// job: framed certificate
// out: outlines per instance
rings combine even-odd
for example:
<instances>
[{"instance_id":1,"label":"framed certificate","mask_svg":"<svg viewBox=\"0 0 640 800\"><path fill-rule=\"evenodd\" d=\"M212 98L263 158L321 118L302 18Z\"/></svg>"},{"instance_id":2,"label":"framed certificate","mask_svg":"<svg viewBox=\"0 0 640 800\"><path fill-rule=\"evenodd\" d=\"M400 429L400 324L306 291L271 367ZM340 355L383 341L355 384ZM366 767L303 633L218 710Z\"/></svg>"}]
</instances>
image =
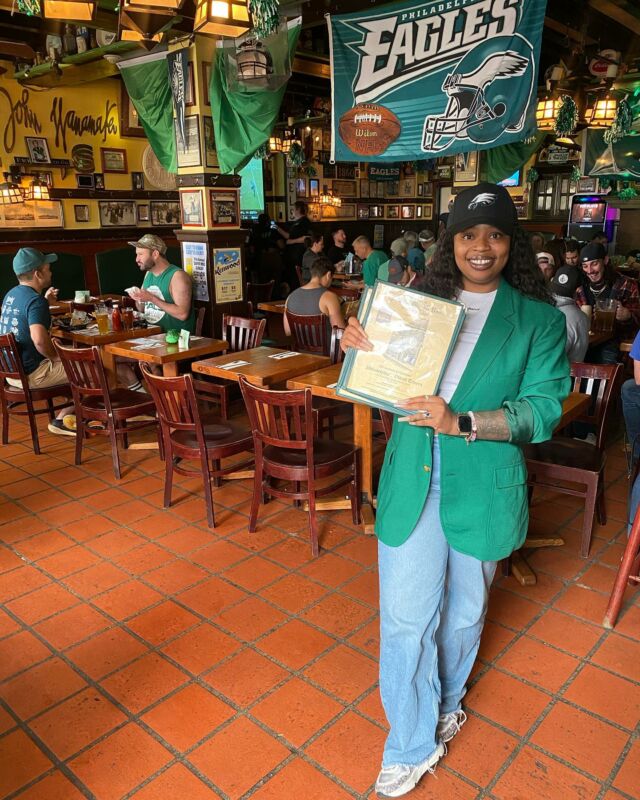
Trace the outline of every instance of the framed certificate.
<instances>
[{"instance_id":1,"label":"framed certificate","mask_svg":"<svg viewBox=\"0 0 640 800\"><path fill-rule=\"evenodd\" d=\"M407 414L405 410L397 408L394 404L410 397L437 394L439 385L464 319L464 307L460 303L435 297L412 289L378 281L373 288L366 289L361 299L358 317L374 347L372 352L349 349L345 358L336 390L338 395L397 414Z\"/></svg>"}]
</instances>

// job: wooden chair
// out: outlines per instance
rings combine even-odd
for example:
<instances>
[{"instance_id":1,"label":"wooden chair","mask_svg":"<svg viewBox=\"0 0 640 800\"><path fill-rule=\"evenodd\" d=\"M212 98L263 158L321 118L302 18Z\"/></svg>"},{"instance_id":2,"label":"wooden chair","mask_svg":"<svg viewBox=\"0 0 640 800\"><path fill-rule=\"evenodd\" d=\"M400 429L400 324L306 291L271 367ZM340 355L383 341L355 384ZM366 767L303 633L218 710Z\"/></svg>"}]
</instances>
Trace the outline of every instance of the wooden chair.
<instances>
[{"instance_id":1,"label":"wooden chair","mask_svg":"<svg viewBox=\"0 0 640 800\"><path fill-rule=\"evenodd\" d=\"M622 364L598 365L574 362L571 366L572 390L590 395L591 403L585 414L579 420L596 428L596 444L563 436L554 436L550 441L532 445L525 445L524 450L529 476L528 482L530 487L539 487L586 499L580 553L583 558L588 557L593 528L594 514L597 513L600 524L606 524L606 514L604 490L605 440L609 411L611 407L612 391L618 382ZM557 485L559 481L581 484L586 488L580 489Z\"/></svg>"},{"instance_id":2,"label":"wooden chair","mask_svg":"<svg viewBox=\"0 0 640 800\"><path fill-rule=\"evenodd\" d=\"M324 314L312 315L297 315L286 309L285 314L291 331L293 350L308 352L325 356L329 354L329 332L328 319Z\"/></svg>"},{"instance_id":3,"label":"wooden chair","mask_svg":"<svg viewBox=\"0 0 640 800\"><path fill-rule=\"evenodd\" d=\"M96 305L95 303L84 303L72 301L70 303L70 309L72 313L75 311L87 313L92 313L95 311Z\"/></svg>"},{"instance_id":4,"label":"wooden chair","mask_svg":"<svg viewBox=\"0 0 640 800\"><path fill-rule=\"evenodd\" d=\"M201 336L203 327L204 319L206 312L206 306L202 306L197 310L195 328L194 335Z\"/></svg>"},{"instance_id":5,"label":"wooden chair","mask_svg":"<svg viewBox=\"0 0 640 800\"><path fill-rule=\"evenodd\" d=\"M615 625L623 602L626 585L640 586L640 505L636 512L623 556L614 581L608 605L603 621L603 626L608 629L613 629Z\"/></svg>"},{"instance_id":6,"label":"wooden chair","mask_svg":"<svg viewBox=\"0 0 640 800\"><path fill-rule=\"evenodd\" d=\"M229 345L225 352L236 352L260 346L262 341L266 324L266 319L259 320L247 319L242 317L223 315L222 324L222 337ZM214 402L220 406L220 416L227 421L232 391L237 388L237 382L228 380L199 376L193 378L193 383L198 399L207 402Z\"/></svg>"},{"instance_id":7,"label":"wooden chair","mask_svg":"<svg viewBox=\"0 0 640 800\"><path fill-rule=\"evenodd\" d=\"M316 438L316 425L310 390L280 391L264 389L251 385L241 376L240 384L253 434L255 454L255 476L248 531L255 532L259 505L270 497L289 498L299 503L307 500L309 512L309 529L313 556L318 554L318 530L316 510L316 498L330 494L339 488L348 485L354 525L360 521L360 451L351 444ZM327 485L323 479L332 478L344 470L347 474L337 478ZM282 487L280 481L285 481L294 486ZM306 483L306 490L301 489L301 483ZM322 480L322 488L316 484Z\"/></svg>"},{"instance_id":8,"label":"wooden chair","mask_svg":"<svg viewBox=\"0 0 640 800\"><path fill-rule=\"evenodd\" d=\"M211 528L215 528L212 485L219 486L223 475L245 468L253 463L252 458L241 464L235 464L221 468L221 459L253 450L253 438L249 429L236 423L213 421L209 424L204 424L200 415L192 377L189 373L172 379L152 375L147 364L142 364L142 370L158 414L165 458L165 477L164 508L170 507L174 471L184 475L203 475L208 524ZM181 464L183 460L199 461L199 469L188 469Z\"/></svg>"},{"instance_id":9,"label":"wooden chair","mask_svg":"<svg viewBox=\"0 0 640 800\"><path fill-rule=\"evenodd\" d=\"M259 303L271 301L276 279L273 279L265 283L247 283L247 298L252 304L255 309Z\"/></svg>"},{"instance_id":10,"label":"wooden chair","mask_svg":"<svg viewBox=\"0 0 640 800\"><path fill-rule=\"evenodd\" d=\"M36 420L36 415L47 413L50 421L54 420L56 412L70 405L71 389L68 383L46 388L29 388L28 377L25 373L17 343L13 334L0 335L0 406L2 410L2 444L9 444L9 415L27 416L29 424L34 454L41 455ZM5 382L7 378L20 382L20 387L15 387ZM35 408L34 403L42 401L46 404L44 408ZM54 398L65 398L59 405L54 404Z\"/></svg>"},{"instance_id":11,"label":"wooden chair","mask_svg":"<svg viewBox=\"0 0 640 800\"><path fill-rule=\"evenodd\" d=\"M74 402L76 419L76 434L75 465L81 464L83 442L86 433L107 435L110 440L114 475L119 480L121 476L120 461L118 449L118 437L122 437L124 448L128 447L128 436L132 431L142 428L157 427L155 403L145 394L123 388L109 389L99 349L95 346L88 348L77 349L67 348L54 341L54 345L61 359L71 387ZM88 422L95 420L104 424L104 429L88 428ZM130 420L141 416L153 417L152 419Z\"/></svg>"},{"instance_id":12,"label":"wooden chair","mask_svg":"<svg viewBox=\"0 0 640 800\"><path fill-rule=\"evenodd\" d=\"M299 286L303 286L305 283L303 276L302 269L303 268L299 265L295 265L295 269L299 284Z\"/></svg>"}]
</instances>

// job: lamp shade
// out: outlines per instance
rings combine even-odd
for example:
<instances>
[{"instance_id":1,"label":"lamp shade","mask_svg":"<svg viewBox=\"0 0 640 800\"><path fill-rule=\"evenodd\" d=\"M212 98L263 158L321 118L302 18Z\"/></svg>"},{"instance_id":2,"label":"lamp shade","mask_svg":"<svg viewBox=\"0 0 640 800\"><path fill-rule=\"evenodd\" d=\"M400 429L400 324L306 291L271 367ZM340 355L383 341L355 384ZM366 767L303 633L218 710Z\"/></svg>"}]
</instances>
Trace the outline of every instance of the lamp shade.
<instances>
[{"instance_id":1,"label":"lamp shade","mask_svg":"<svg viewBox=\"0 0 640 800\"><path fill-rule=\"evenodd\" d=\"M7 205L23 203L25 198L19 185L7 179L9 174L5 174L5 181L0 184L0 204Z\"/></svg>"},{"instance_id":2,"label":"lamp shade","mask_svg":"<svg viewBox=\"0 0 640 800\"><path fill-rule=\"evenodd\" d=\"M68 21L92 21L96 10L96 4L95 0L44 0L43 4L44 14L46 18L53 19L58 19Z\"/></svg>"},{"instance_id":3,"label":"lamp shade","mask_svg":"<svg viewBox=\"0 0 640 800\"><path fill-rule=\"evenodd\" d=\"M48 185L42 180L35 178L27 188L24 198L25 200L48 201L51 199Z\"/></svg>"},{"instance_id":4,"label":"lamp shade","mask_svg":"<svg viewBox=\"0 0 640 800\"><path fill-rule=\"evenodd\" d=\"M177 12L183 4L185 0L124 0L123 7L126 11L143 11L152 12L156 11L165 12Z\"/></svg>"},{"instance_id":5,"label":"lamp shade","mask_svg":"<svg viewBox=\"0 0 640 800\"><path fill-rule=\"evenodd\" d=\"M552 130L560 107L560 100L557 98L551 98L547 97L538 101L536 108L536 121L538 129L543 130Z\"/></svg>"},{"instance_id":6,"label":"lamp shade","mask_svg":"<svg viewBox=\"0 0 640 800\"><path fill-rule=\"evenodd\" d=\"M276 135L272 135L269 140L269 145L268 143L270 153L283 153L283 145L281 137Z\"/></svg>"},{"instance_id":7,"label":"lamp shade","mask_svg":"<svg viewBox=\"0 0 640 800\"><path fill-rule=\"evenodd\" d=\"M239 37L251 27L249 13L246 0L196 0L196 7L194 25L194 33L227 37Z\"/></svg>"},{"instance_id":8,"label":"lamp shade","mask_svg":"<svg viewBox=\"0 0 640 800\"><path fill-rule=\"evenodd\" d=\"M607 96L596 99L592 108L587 109L586 117L589 127L604 127L608 128L615 119L618 107L618 100L614 97Z\"/></svg>"}]
</instances>

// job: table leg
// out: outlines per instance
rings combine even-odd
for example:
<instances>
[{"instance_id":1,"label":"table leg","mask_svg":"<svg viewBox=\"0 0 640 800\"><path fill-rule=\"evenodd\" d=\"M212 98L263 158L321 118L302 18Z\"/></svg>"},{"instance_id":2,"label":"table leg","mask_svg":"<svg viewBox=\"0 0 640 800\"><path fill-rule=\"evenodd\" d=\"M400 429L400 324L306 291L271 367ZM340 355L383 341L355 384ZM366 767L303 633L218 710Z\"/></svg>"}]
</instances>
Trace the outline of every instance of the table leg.
<instances>
[{"instance_id":1,"label":"table leg","mask_svg":"<svg viewBox=\"0 0 640 800\"><path fill-rule=\"evenodd\" d=\"M178 368L178 362L167 362L162 365L162 373L164 377L178 377L179 373Z\"/></svg>"},{"instance_id":2,"label":"table leg","mask_svg":"<svg viewBox=\"0 0 640 800\"><path fill-rule=\"evenodd\" d=\"M117 386L117 380L116 359L113 354L106 352L104 346L101 350L102 361L105 369L108 385L110 389L115 389Z\"/></svg>"},{"instance_id":3,"label":"table leg","mask_svg":"<svg viewBox=\"0 0 640 800\"><path fill-rule=\"evenodd\" d=\"M535 585L537 581L535 574L531 569L519 550L512 553L510 558L511 562L511 573L522 586L531 585Z\"/></svg>"},{"instance_id":4,"label":"table leg","mask_svg":"<svg viewBox=\"0 0 640 800\"><path fill-rule=\"evenodd\" d=\"M360 448L361 454L361 471L362 503L361 512L363 524L363 529L366 534L374 534L375 517L372 503L373 499L373 449L372 408L363 404L354 404L354 445Z\"/></svg>"}]
</instances>

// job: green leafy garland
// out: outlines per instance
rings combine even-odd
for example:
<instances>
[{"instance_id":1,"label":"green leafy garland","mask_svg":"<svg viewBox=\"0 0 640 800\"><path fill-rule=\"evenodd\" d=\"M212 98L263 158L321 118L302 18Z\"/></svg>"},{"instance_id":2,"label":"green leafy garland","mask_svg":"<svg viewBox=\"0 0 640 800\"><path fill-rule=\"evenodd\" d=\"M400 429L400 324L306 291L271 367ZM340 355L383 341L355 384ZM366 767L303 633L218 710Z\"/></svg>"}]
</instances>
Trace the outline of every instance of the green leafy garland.
<instances>
[{"instance_id":1,"label":"green leafy garland","mask_svg":"<svg viewBox=\"0 0 640 800\"><path fill-rule=\"evenodd\" d=\"M258 158L264 160L270 158L271 154L269 146L269 142L267 141L256 150L253 157Z\"/></svg>"},{"instance_id":2,"label":"green leafy garland","mask_svg":"<svg viewBox=\"0 0 640 800\"><path fill-rule=\"evenodd\" d=\"M258 37L262 39L274 33L278 28L280 23L279 6L278 0L249 0L249 10L252 16L254 29Z\"/></svg>"},{"instance_id":3,"label":"green leafy garland","mask_svg":"<svg viewBox=\"0 0 640 800\"><path fill-rule=\"evenodd\" d=\"M604 132L603 136L605 143L612 144L618 141L622 138L630 133L633 121L633 113L630 105L626 97L618 104L615 118L612 123L609 129Z\"/></svg>"},{"instance_id":4,"label":"green leafy garland","mask_svg":"<svg viewBox=\"0 0 640 800\"><path fill-rule=\"evenodd\" d=\"M28 16L39 16L41 13L40 0L16 0L15 4L17 7L19 13L22 13Z\"/></svg>"},{"instance_id":5,"label":"green leafy garland","mask_svg":"<svg viewBox=\"0 0 640 800\"><path fill-rule=\"evenodd\" d=\"M581 177L581 172L580 168L576 165L575 164L572 168L570 176L570 181L573 183L577 183L578 181Z\"/></svg>"},{"instance_id":6,"label":"green leafy garland","mask_svg":"<svg viewBox=\"0 0 640 800\"><path fill-rule=\"evenodd\" d=\"M532 185L538 180L539 176L538 170L534 167L531 167L528 171L526 176L526 180L527 184Z\"/></svg>"},{"instance_id":7,"label":"green leafy garland","mask_svg":"<svg viewBox=\"0 0 640 800\"><path fill-rule=\"evenodd\" d=\"M638 196L638 193L635 188L628 186L627 187L618 192L618 197L622 202L627 202Z\"/></svg>"},{"instance_id":8,"label":"green leafy garland","mask_svg":"<svg viewBox=\"0 0 640 800\"><path fill-rule=\"evenodd\" d=\"M301 167L305 159L303 150L302 145L295 141L291 146L289 151L287 155L287 160L288 164L296 168Z\"/></svg>"},{"instance_id":9,"label":"green leafy garland","mask_svg":"<svg viewBox=\"0 0 640 800\"><path fill-rule=\"evenodd\" d=\"M568 95L564 95L561 99L561 105L554 123L554 131L556 135L562 137L569 136L574 132L578 119L578 112L576 104L572 97Z\"/></svg>"}]
</instances>

